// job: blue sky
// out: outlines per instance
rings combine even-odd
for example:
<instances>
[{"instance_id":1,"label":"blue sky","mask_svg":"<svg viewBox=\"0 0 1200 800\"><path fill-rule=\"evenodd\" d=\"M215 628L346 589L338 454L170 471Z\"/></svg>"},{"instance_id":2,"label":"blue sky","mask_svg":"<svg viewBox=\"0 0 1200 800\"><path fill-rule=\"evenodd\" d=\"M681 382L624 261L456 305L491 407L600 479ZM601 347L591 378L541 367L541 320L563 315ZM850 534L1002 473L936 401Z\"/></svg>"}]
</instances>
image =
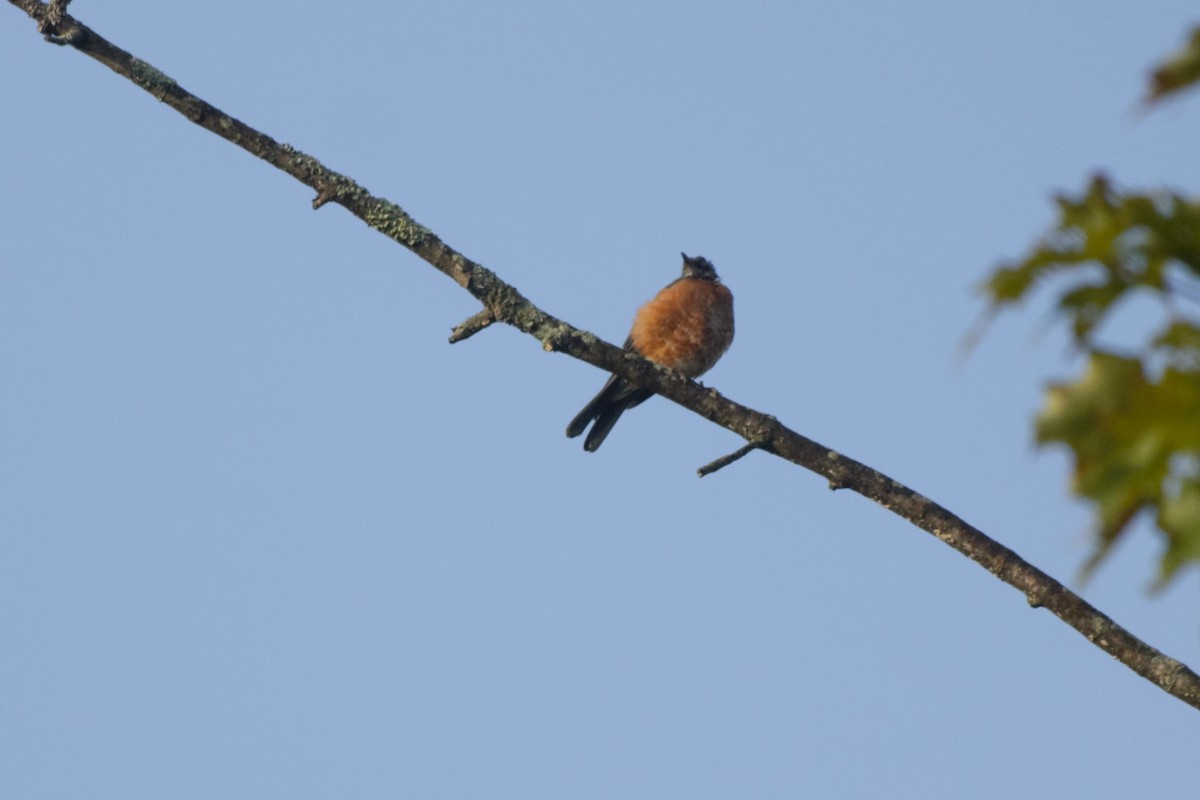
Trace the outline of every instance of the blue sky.
<instances>
[{"instance_id":1,"label":"blue sky","mask_svg":"<svg viewBox=\"0 0 1200 800\"><path fill-rule=\"evenodd\" d=\"M448 329L478 309L462 290L334 205L313 213L309 190L195 126L85 57L43 44L20 11L0 9L0 233L0 716L0 794L9 797L844 797L1177 796L1194 788L1198 717L961 556L865 500L761 454L699 481L694 469L741 444L728 433L657 398L628 414L594 456L561 432L605 376L504 328L449 347ZM982 309L973 288L998 261L1019 256L1053 218L1049 198L1103 167L1122 185L1196 189L1197 97L1139 114L1147 69L1182 42L1197 10L1186 2L413 4L77 3L79 18L217 106L391 199L551 313L620 343L637 306L677 274L679 251L710 257L736 295L737 340L705 382L936 499L1055 576L1070 581L1089 550L1088 511L1068 497L1066 456L1032 448L1030 422L1045 382L1078 368L1043 304L999 320L965 364L957 348ZM1088 599L1163 651L1200 668L1196 572L1148 595L1160 542L1139 528L1082 591Z\"/></svg>"}]
</instances>

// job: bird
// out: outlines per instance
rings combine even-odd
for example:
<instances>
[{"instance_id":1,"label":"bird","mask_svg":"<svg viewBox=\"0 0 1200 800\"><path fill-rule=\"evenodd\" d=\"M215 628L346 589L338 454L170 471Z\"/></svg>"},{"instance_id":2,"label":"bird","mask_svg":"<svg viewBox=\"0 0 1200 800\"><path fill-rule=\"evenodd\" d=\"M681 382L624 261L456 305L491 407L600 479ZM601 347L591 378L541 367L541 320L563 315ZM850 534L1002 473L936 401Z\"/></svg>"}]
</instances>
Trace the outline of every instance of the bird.
<instances>
[{"instance_id":1,"label":"bird","mask_svg":"<svg viewBox=\"0 0 1200 800\"><path fill-rule=\"evenodd\" d=\"M733 298L731 292L721 281L709 259L683 254L682 274L639 308L624 346L625 350L635 352L656 363L676 370L690 378L699 377L710 369L730 347L734 334ZM585 451L596 452L624 411L640 404L654 394L651 390L634 385L613 374L597 395L575 416L566 429L567 438L579 437L591 423L591 428L584 442Z\"/></svg>"}]
</instances>

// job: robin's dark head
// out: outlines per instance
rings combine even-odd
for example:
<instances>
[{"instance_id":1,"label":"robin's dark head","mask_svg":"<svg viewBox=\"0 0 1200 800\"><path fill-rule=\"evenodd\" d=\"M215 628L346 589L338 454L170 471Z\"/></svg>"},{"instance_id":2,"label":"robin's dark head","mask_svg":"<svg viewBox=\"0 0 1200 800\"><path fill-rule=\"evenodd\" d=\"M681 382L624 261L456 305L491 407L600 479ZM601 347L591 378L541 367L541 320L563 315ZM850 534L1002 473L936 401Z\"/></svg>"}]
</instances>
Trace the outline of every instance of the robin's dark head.
<instances>
[{"instance_id":1,"label":"robin's dark head","mask_svg":"<svg viewBox=\"0 0 1200 800\"><path fill-rule=\"evenodd\" d=\"M719 279L714 266L710 261L703 257L690 257L685 253L681 253L683 260L682 277L687 278L695 278L712 281L718 281Z\"/></svg>"}]
</instances>

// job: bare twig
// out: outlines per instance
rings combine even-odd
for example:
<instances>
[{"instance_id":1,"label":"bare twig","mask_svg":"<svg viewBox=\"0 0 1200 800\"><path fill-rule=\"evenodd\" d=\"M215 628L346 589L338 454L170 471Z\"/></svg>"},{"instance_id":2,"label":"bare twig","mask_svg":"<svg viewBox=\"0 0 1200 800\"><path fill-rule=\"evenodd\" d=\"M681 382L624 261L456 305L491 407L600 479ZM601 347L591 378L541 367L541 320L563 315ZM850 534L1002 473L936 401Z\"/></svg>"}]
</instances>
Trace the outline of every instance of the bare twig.
<instances>
[{"instance_id":1,"label":"bare twig","mask_svg":"<svg viewBox=\"0 0 1200 800\"><path fill-rule=\"evenodd\" d=\"M461 323L453 329L448 342L452 344L465 340L492 324L496 319L490 309L485 308Z\"/></svg>"},{"instance_id":2,"label":"bare twig","mask_svg":"<svg viewBox=\"0 0 1200 800\"><path fill-rule=\"evenodd\" d=\"M1200 708L1200 675L1133 636L1069 589L944 508L885 475L786 428L773 417L745 407L670 370L663 369L543 312L493 273L454 250L392 202L374 196L345 176L327 169L314 158L257 131L188 92L160 71L117 47L64 13L58 27L75 31L67 43L117 72L199 125L273 165L317 191L319 197L340 204L371 227L399 243L462 286L499 320L538 339L546 351L558 350L649 389L731 431L759 448L823 476L833 488L850 488L940 539L1020 591L1032 606L1046 608L1097 646L1154 684L1192 706ZM36 0L8 0L41 24L51 10Z\"/></svg>"},{"instance_id":3,"label":"bare twig","mask_svg":"<svg viewBox=\"0 0 1200 800\"><path fill-rule=\"evenodd\" d=\"M701 467L697 471L697 475L702 478L719 470L735 462L754 450L761 449L764 443L758 442L750 442L745 445L734 452L717 459Z\"/></svg>"}]
</instances>

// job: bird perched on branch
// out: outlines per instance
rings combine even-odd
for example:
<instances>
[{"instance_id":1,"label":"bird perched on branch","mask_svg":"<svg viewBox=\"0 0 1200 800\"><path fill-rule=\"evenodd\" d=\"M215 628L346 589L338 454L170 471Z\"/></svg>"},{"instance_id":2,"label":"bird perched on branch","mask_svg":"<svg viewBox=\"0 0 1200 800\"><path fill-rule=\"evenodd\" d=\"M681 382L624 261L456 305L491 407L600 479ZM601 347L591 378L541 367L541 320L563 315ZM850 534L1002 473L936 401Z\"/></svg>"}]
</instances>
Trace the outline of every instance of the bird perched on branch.
<instances>
[{"instance_id":1,"label":"bird perched on branch","mask_svg":"<svg viewBox=\"0 0 1200 800\"><path fill-rule=\"evenodd\" d=\"M683 260L682 274L639 309L624 347L654 362L677 370L690 378L698 377L710 369L730 346L734 335L733 300L731 292L721 282L711 262L702 257L691 257L681 253ZM598 393L568 425L566 435L572 438L579 436L594 421L584 443L584 449L590 452L598 449L624 411L645 402L654 392L631 384L613 374Z\"/></svg>"}]
</instances>

